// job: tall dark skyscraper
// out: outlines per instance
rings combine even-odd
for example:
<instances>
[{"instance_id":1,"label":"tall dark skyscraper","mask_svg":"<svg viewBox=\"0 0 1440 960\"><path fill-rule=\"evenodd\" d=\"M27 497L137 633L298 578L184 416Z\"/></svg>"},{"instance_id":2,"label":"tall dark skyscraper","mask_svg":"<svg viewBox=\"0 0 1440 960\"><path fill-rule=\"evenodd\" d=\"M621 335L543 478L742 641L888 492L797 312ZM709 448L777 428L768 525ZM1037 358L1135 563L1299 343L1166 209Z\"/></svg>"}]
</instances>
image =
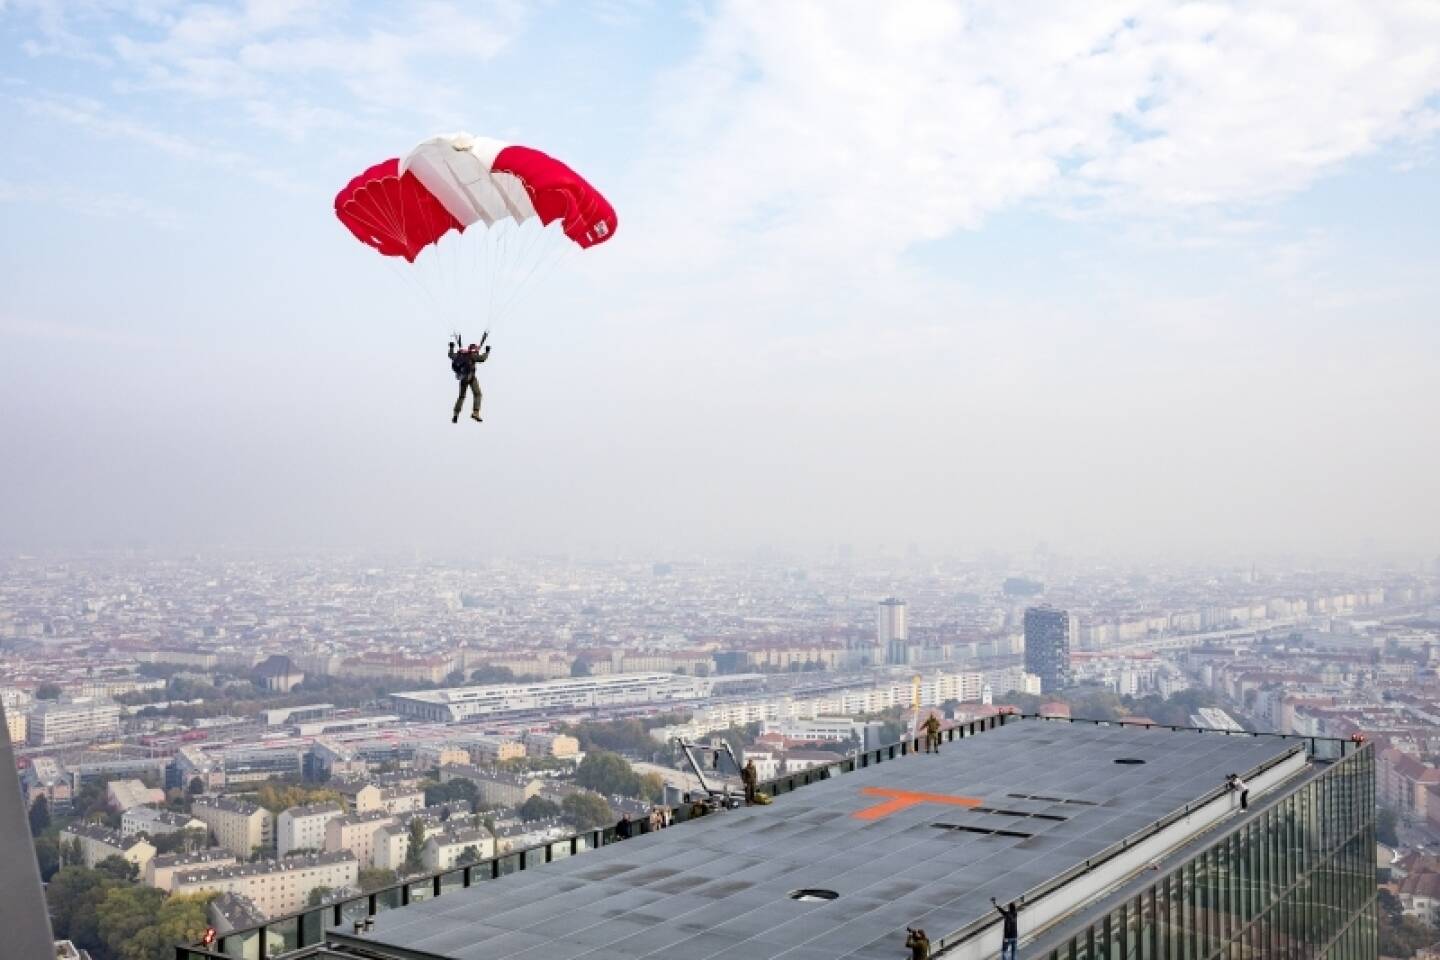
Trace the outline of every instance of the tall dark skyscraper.
<instances>
[{"instance_id":1,"label":"tall dark skyscraper","mask_svg":"<svg viewBox=\"0 0 1440 960\"><path fill-rule=\"evenodd\" d=\"M1042 693L1050 693L1072 685L1070 658L1073 621L1067 612L1047 606L1027 608L1024 617L1025 654L1025 670L1040 677Z\"/></svg>"}]
</instances>

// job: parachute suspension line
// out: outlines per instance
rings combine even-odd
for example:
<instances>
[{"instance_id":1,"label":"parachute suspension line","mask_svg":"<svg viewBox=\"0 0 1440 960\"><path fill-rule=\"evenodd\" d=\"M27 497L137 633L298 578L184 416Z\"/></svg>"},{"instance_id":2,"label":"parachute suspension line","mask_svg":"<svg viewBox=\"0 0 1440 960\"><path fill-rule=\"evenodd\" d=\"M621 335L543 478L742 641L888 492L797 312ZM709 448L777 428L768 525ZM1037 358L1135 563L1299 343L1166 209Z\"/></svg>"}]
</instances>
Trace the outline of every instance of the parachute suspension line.
<instances>
[{"instance_id":1,"label":"parachute suspension line","mask_svg":"<svg viewBox=\"0 0 1440 960\"><path fill-rule=\"evenodd\" d=\"M491 229L495 232L488 238L487 253L489 264L483 293L485 298L484 318L486 332L490 331L494 320L494 308L496 297L496 289L499 285L505 262L504 255L510 230L514 221L508 218L497 220Z\"/></svg>"},{"instance_id":2,"label":"parachute suspension line","mask_svg":"<svg viewBox=\"0 0 1440 960\"><path fill-rule=\"evenodd\" d=\"M535 228L532 221L521 223L512 221L513 227L506 236L507 249L501 269L505 277L503 285L498 278L492 289L493 296L489 312L491 330L495 330L506 317L519 287L523 284L527 266L530 266L535 252L544 239L543 233Z\"/></svg>"},{"instance_id":3,"label":"parachute suspension line","mask_svg":"<svg viewBox=\"0 0 1440 960\"><path fill-rule=\"evenodd\" d=\"M562 235L561 239L546 235L547 246L539 242L540 252L528 270L512 288L496 314L496 322L503 320L528 296L538 282L551 273L558 264L569 259L581 248ZM539 232L544 236L551 231L547 226Z\"/></svg>"}]
</instances>

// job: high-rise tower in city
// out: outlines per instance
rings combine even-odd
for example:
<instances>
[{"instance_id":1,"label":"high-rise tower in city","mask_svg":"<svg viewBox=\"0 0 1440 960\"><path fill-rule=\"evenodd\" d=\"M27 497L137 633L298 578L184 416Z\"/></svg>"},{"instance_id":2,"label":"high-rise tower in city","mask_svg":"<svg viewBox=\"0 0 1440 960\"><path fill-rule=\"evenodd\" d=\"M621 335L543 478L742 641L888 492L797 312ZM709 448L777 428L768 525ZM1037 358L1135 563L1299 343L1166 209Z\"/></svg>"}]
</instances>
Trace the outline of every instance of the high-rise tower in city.
<instances>
[{"instance_id":1,"label":"high-rise tower in city","mask_svg":"<svg viewBox=\"0 0 1440 960\"><path fill-rule=\"evenodd\" d=\"M876 619L876 655L875 662L905 663L905 644L908 638L907 627L907 613L905 601L894 597L888 597L878 603Z\"/></svg>"},{"instance_id":2,"label":"high-rise tower in city","mask_svg":"<svg viewBox=\"0 0 1440 960\"><path fill-rule=\"evenodd\" d=\"M1050 693L1072 685L1070 658L1074 620L1067 612L1049 606L1029 607L1024 615L1025 659L1026 670L1040 677L1042 693Z\"/></svg>"}]
</instances>

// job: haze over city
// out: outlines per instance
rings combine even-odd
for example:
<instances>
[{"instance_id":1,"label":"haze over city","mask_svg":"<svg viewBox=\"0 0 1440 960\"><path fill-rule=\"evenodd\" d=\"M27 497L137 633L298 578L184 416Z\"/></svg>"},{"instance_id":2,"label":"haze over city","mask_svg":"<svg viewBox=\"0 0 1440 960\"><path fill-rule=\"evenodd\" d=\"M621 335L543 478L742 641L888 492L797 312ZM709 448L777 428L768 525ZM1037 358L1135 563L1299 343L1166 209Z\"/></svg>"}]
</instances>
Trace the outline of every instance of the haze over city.
<instances>
[{"instance_id":1,"label":"haze over city","mask_svg":"<svg viewBox=\"0 0 1440 960\"><path fill-rule=\"evenodd\" d=\"M1008 5L594 4L567 15L518 4L426 4L405 15L380 3L64 4L12 0L0 7L0 115L8 146L0 160L0 445L10 453L0 486L0 547L18 551L118 546L598 553L907 547L963 555L1047 545L1082 554L1435 556L1440 426L1436 147L1440 20L1433 5L1089 3L1042 10ZM484 425L447 422L454 386L440 344L467 320L428 307L335 223L333 192L367 163L449 128L544 146L575 165L615 203L621 231L536 290L492 337Z\"/></svg>"}]
</instances>

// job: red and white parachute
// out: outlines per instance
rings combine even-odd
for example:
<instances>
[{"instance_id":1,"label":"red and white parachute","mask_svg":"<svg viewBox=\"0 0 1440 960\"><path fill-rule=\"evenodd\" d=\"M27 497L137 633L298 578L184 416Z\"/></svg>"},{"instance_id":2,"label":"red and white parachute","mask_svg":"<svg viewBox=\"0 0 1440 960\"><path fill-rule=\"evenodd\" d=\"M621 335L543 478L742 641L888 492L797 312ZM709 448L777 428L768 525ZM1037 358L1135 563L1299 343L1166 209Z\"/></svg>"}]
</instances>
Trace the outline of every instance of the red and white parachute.
<instances>
[{"instance_id":1,"label":"red and white parachute","mask_svg":"<svg viewBox=\"0 0 1440 960\"><path fill-rule=\"evenodd\" d=\"M613 207L595 188L563 163L535 149L460 133L433 137L417 145L405 157L381 161L354 178L335 198L335 213L356 238L387 257L405 261L401 271L452 327L479 321L488 330L507 315L534 282L568 254L603 243L614 235L618 224Z\"/></svg>"}]
</instances>

